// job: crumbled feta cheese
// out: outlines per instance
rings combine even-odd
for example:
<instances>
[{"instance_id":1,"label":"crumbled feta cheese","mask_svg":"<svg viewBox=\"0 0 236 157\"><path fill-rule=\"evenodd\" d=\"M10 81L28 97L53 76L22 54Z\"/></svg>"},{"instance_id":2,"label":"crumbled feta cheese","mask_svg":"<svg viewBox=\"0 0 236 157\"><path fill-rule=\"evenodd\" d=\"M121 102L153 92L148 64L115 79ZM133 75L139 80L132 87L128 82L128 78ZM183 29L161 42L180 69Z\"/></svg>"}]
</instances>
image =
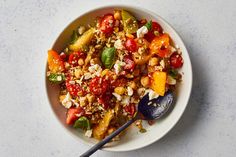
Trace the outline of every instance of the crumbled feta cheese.
<instances>
[{"instance_id":1,"label":"crumbled feta cheese","mask_svg":"<svg viewBox=\"0 0 236 157\"><path fill-rule=\"evenodd\" d=\"M126 105L128 105L130 102L130 96L123 96L122 99L121 104Z\"/></svg>"},{"instance_id":2,"label":"crumbled feta cheese","mask_svg":"<svg viewBox=\"0 0 236 157\"><path fill-rule=\"evenodd\" d=\"M160 64L162 67L163 68L165 68L165 63L163 59L162 61L161 59Z\"/></svg>"},{"instance_id":3,"label":"crumbled feta cheese","mask_svg":"<svg viewBox=\"0 0 236 157\"><path fill-rule=\"evenodd\" d=\"M167 84L171 85L175 85L176 83L176 79L175 79L172 77L168 75L167 78Z\"/></svg>"},{"instance_id":4,"label":"crumbled feta cheese","mask_svg":"<svg viewBox=\"0 0 236 157\"><path fill-rule=\"evenodd\" d=\"M176 49L172 46L170 46L170 50L172 53L176 51Z\"/></svg>"},{"instance_id":5,"label":"crumbled feta cheese","mask_svg":"<svg viewBox=\"0 0 236 157\"><path fill-rule=\"evenodd\" d=\"M62 76L57 76L57 81L61 81L62 80Z\"/></svg>"},{"instance_id":6,"label":"crumbled feta cheese","mask_svg":"<svg viewBox=\"0 0 236 157\"><path fill-rule=\"evenodd\" d=\"M124 47L121 40L119 39L115 41L114 46L116 49L120 49L120 50L124 49Z\"/></svg>"},{"instance_id":7,"label":"crumbled feta cheese","mask_svg":"<svg viewBox=\"0 0 236 157\"><path fill-rule=\"evenodd\" d=\"M114 66L115 72L116 74L120 74L118 73L122 70L122 66L125 66L125 63L121 61L117 60Z\"/></svg>"},{"instance_id":8,"label":"crumbled feta cheese","mask_svg":"<svg viewBox=\"0 0 236 157\"><path fill-rule=\"evenodd\" d=\"M148 30L146 26L143 26L137 30L137 37L139 38L144 37L144 35L148 33Z\"/></svg>"},{"instance_id":9,"label":"crumbled feta cheese","mask_svg":"<svg viewBox=\"0 0 236 157\"><path fill-rule=\"evenodd\" d=\"M133 89L131 87L127 87L127 90L128 96L132 96L133 94Z\"/></svg>"},{"instance_id":10,"label":"crumbled feta cheese","mask_svg":"<svg viewBox=\"0 0 236 157\"><path fill-rule=\"evenodd\" d=\"M69 91L66 96L62 101L62 105L66 108L70 108L72 106L71 97L69 93Z\"/></svg>"},{"instance_id":11,"label":"crumbled feta cheese","mask_svg":"<svg viewBox=\"0 0 236 157\"><path fill-rule=\"evenodd\" d=\"M74 99L71 99L71 100L77 108L79 105Z\"/></svg>"},{"instance_id":12,"label":"crumbled feta cheese","mask_svg":"<svg viewBox=\"0 0 236 157\"><path fill-rule=\"evenodd\" d=\"M121 101L122 99L121 95L120 95L116 93L112 93L113 97L114 95L118 101Z\"/></svg>"},{"instance_id":13,"label":"crumbled feta cheese","mask_svg":"<svg viewBox=\"0 0 236 157\"><path fill-rule=\"evenodd\" d=\"M149 97L149 101L150 100L160 97L159 96L156 92L151 89L147 89L146 91L145 89L145 96L147 93Z\"/></svg>"},{"instance_id":14,"label":"crumbled feta cheese","mask_svg":"<svg viewBox=\"0 0 236 157\"><path fill-rule=\"evenodd\" d=\"M100 76L102 71L102 69L100 65L96 64L92 65L88 68L88 69L91 74L92 72L92 77L91 75L92 78L96 76Z\"/></svg>"},{"instance_id":15,"label":"crumbled feta cheese","mask_svg":"<svg viewBox=\"0 0 236 157\"><path fill-rule=\"evenodd\" d=\"M87 80L91 78L92 78L92 74L87 72L88 73L84 73L84 79Z\"/></svg>"},{"instance_id":16,"label":"crumbled feta cheese","mask_svg":"<svg viewBox=\"0 0 236 157\"><path fill-rule=\"evenodd\" d=\"M87 137L91 137L92 135L92 130L87 130L85 133L86 138Z\"/></svg>"}]
</instances>

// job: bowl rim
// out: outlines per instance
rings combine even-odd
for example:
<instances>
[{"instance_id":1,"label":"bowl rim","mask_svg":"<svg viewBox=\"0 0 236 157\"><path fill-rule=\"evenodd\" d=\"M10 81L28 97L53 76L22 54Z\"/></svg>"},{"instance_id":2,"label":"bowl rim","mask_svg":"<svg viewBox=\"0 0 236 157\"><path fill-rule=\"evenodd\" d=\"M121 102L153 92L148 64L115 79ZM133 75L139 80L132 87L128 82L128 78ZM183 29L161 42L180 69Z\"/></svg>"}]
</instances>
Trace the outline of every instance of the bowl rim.
<instances>
[{"instance_id":1,"label":"bowl rim","mask_svg":"<svg viewBox=\"0 0 236 157\"><path fill-rule=\"evenodd\" d=\"M166 24L169 28L173 30L173 31L182 43L183 45L182 51L186 51L187 60L189 61L188 66L190 72L189 75L190 79L188 80L190 85L188 91L186 94L185 104L186 104L178 115L173 121L172 125L158 138L156 138L153 140L145 143L145 145L140 146L133 148L127 148L122 150L118 150L117 151L115 147L109 147L101 148L101 150L111 152L124 152L131 151L143 148L148 146L156 142L164 137L171 130L172 130L181 118L187 106L188 105L192 90L193 78L192 64L191 61L189 54L185 45L182 38L172 25L159 15L156 13L152 11L145 8L142 8L138 6L132 6L120 4L113 4L109 5L105 5L97 7L94 8L83 12L77 17L65 26L63 30L61 31L59 35L56 36L56 39L51 48L52 49L61 35L67 28L69 26L83 16L89 13L104 9L111 8L123 8L141 10L146 13L154 16L157 17ZM47 82L47 68L48 64L46 59L45 78L45 88L48 102L51 109L58 122L59 122L63 129L65 130L74 137L80 141L80 143L85 143L89 146L95 145L79 138L65 127L61 122L55 112L52 106L49 98Z\"/></svg>"}]
</instances>

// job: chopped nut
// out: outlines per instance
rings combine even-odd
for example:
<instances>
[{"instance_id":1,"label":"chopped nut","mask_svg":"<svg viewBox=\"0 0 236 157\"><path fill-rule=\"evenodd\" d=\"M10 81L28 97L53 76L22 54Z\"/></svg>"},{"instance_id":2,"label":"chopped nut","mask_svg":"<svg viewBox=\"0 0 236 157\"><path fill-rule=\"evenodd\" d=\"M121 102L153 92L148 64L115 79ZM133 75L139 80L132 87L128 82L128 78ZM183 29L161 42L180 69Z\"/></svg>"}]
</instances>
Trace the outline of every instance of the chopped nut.
<instances>
[{"instance_id":1,"label":"chopped nut","mask_svg":"<svg viewBox=\"0 0 236 157\"><path fill-rule=\"evenodd\" d=\"M78 65L82 66L83 64L84 66L84 61L81 57L78 61Z\"/></svg>"},{"instance_id":2,"label":"chopped nut","mask_svg":"<svg viewBox=\"0 0 236 157\"><path fill-rule=\"evenodd\" d=\"M133 38L135 37L131 34L128 34L127 32L126 37L134 39Z\"/></svg>"},{"instance_id":3,"label":"chopped nut","mask_svg":"<svg viewBox=\"0 0 236 157\"><path fill-rule=\"evenodd\" d=\"M135 82L134 81L130 81L132 82L129 82L129 86L133 89L136 90L137 88L137 86Z\"/></svg>"},{"instance_id":4,"label":"chopped nut","mask_svg":"<svg viewBox=\"0 0 236 157\"><path fill-rule=\"evenodd\" d=\"M80 69L75 69L75 70L74 74L76 78L80 78L80 77L82 74L82 70Z\"/></svg>"},{"instance_id":5,"label":"chopped nut","mask_svg":"<svg viewBox=\"0 0 236 157\"><path fill-rule=\"evenodd\" d=\"M87 94L86 96L89 103L94 103L92 102L96 99L95 98L92 94Z\"/></svg>"},{"instance_id":6,"label":"chopped nut","mask_svg":"<svg viewBox=\"0 0 236 157\"><path fill-rule=\"evenodd\" d=\"M80 103L81 108L82 107L85 106L88 100L87 101L87 97L80 97L79 101Z\"/></svg>"},{"instance_id":7,"label":"chopped nut","mask_svg":"<svg viewBox=\"0 0 236 157\"><path fill-rule=\"evenodd\" d=\"M141 83L144 87L148 87L150 82L149 77L147 76L145 76L141 78Z\"/></svg>"},{"instance_id":8,"label":"chopped nut","mask_svg":"<svg viewBox=\"0 0 236 157\"><path fill-rule=\"evenodd\" d=\"M114 13L114 19L117 20L121 20L121 14L119 10L115 10Z\"/></svg>"},{"instance_id":9,"label":"chopped nut","mask_svg":"<svg viewBox=\"0 0 236 157\"><path fill-rule=\"evenodd\" d=\"M124 87L117 87L114 89L115 93L116 93L120 95L123 95L125 92L126 91Z\"/></svg>"},{"instance_id":10,"label":"chopped nut","mask_svg":"<svg viewBox=\"0 0 236 157\"><path fill-rule=\"evenodd\" d=\"M149 65L152 66L154 66L158 64L158 58L156 57L152 57L149 61Z\"/></svg>"}]
</instances>

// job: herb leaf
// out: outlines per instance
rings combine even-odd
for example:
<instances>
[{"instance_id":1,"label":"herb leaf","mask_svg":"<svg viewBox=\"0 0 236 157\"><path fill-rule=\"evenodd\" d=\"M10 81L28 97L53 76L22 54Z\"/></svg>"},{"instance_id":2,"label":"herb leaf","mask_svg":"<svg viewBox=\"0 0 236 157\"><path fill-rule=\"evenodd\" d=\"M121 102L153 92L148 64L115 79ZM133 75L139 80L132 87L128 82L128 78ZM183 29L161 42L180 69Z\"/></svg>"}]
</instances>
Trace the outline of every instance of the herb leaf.
<instances>
[{"instance_id":1,"label":"herb leaf","mask_svg":"<svg viewBox=\"0 0 236 157\"><path fill-rule=\"evenodd\" d=\"M178 77L178 71L174 69L170 69L169 71L169 75L175 79Z\"/></svg>"},{"instance_id":2,"label":"herb leaf","mask_svg":"<svg viewBox=\"0 0 236 157\"><path fill-rule=\"evenodd\" d=\"M84 116L81 117L77 120L75 122L73 126L75 128L79 128L85 130L90 130L91 126L89 120Z\"/></svg>"},{"instance_id":3,"label":"herb leaf","mask_svg":"<svg viewBox=\"0 0 236 157\"><path fill-rule=\"evenodd\" d=\"M77 32L78 31L74 30L71 36L71 43L70 41L71 44L75 43L76 40L77 42L78 36Z\"/></svg>"},{"instance_id":4,"label":"herb leaf","mask_svg":"<svg viewBox=\"0 0 236 157\"><path fill-rule=\"evenodd\" d=\"M65 75L63 74L51 73L48 77L49 81L53 83L58 84L63 83L61 82L65 81Z\"/></svg>"},{"instance_id":5,"label":"herb leaf","mask_svg":"<svg viewBox=\"0 0 236 157\"><path fill-rule=\"evenodd\" d=\"M150 30L152 29L152 21L150 21L146 23L145 25L149 31Z\"/></svg>"},{"instance_id":6,"label":"herb leaf","mask_svg":"<svg viewBox=\"0 0 236 157\"><path fill-rule=\"evenodd\" d=\"M101 55L101 60L104 66L109 69L112 68L113 64L114 64L115 56L116 49L113 47L109 48L108 47L104 48L104 49Z\"/></svg>"}]
</instances>

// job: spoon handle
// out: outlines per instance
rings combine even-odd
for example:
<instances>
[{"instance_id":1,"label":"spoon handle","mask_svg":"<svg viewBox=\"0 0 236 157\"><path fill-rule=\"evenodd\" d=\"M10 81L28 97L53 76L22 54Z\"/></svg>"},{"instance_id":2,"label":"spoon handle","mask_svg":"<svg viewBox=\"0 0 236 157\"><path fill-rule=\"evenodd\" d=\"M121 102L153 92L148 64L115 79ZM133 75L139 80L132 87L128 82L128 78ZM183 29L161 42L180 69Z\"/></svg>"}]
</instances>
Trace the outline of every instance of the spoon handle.
<instances>
[{"instance_id":1,"label":"spoon handle","mask_svg":"<svg viewBox=\"0 0 236 157\"><path fill-rule=\"evenodd\" d=\"M138 120L135 117L134 118L126 122L126 123L116 130L111 134L95 145L79 157L89 157L91 155L107 143L113 138L125 129L135 121Z\"/></svg>"}]
</instances>

